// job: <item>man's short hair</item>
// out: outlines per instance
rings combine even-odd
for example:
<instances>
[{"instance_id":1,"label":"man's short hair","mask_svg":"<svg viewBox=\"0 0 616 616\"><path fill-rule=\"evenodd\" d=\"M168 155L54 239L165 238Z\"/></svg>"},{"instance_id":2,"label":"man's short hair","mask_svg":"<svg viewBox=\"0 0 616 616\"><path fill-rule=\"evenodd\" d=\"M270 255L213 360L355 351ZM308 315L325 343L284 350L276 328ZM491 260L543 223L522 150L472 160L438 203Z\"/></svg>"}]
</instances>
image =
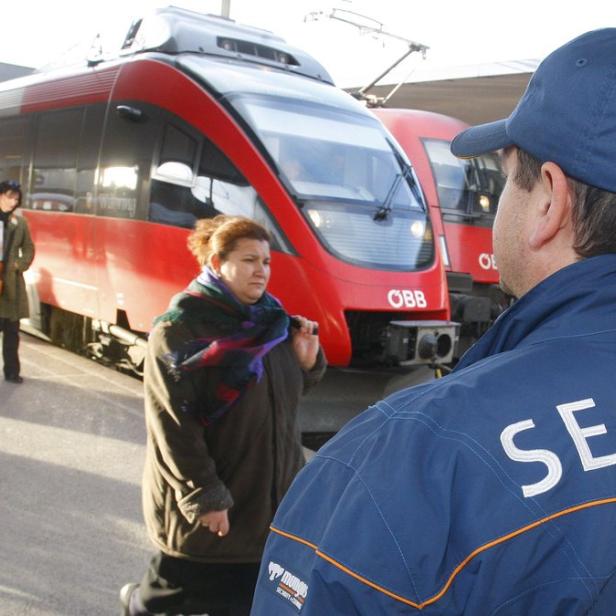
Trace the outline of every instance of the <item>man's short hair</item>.
<instances>
[{"instance_id":1,"label":"man's short hair","mask_svg":"<svg viewBox=\"0 0 616 616\"><path fill-rule=\"evenodd\" d=\"M568 182L574 198L574 206L572 212L572 221L574 232L574 241L573 248L579 256L585 258L607 253L616 253L616 193L609 192L568 177ZM524 150L517 148L517 167L513 180L517 186L530 192L540 177L542 162Z\"/></svg>"}]
</instances>

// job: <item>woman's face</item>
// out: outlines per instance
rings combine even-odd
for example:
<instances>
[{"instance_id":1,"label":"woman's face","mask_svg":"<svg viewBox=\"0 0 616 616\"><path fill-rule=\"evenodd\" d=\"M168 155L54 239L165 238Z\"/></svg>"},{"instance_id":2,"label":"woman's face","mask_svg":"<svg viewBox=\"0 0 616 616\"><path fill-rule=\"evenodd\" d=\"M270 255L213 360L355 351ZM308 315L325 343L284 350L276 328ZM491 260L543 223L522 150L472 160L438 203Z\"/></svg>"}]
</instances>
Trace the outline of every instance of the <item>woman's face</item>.
<instances>
[{"instance_id":1,"label":"woman's face","mask_svg":"<svg viewBox=\"0 0 616 616\"><path fill-rule=\"evenodd\" d=\"M244 304L253 304L259 300L265 291L270 277L270 247L268 241L244 238L237 241L234 250L229 253L224 261L216 255L212 256L211 266L238 299Z\"/></svg>"},{"instance_id":2,"label":"woman's face","mask_svg":"<svg viewBox=\"0 0 616 616\"><path fill-rule=\"evenodd\" d=\"M20 196L19 192L10 190L0 195L0 211L7 213L13 211L18 205Z\"/></svg>"}]
</instances>

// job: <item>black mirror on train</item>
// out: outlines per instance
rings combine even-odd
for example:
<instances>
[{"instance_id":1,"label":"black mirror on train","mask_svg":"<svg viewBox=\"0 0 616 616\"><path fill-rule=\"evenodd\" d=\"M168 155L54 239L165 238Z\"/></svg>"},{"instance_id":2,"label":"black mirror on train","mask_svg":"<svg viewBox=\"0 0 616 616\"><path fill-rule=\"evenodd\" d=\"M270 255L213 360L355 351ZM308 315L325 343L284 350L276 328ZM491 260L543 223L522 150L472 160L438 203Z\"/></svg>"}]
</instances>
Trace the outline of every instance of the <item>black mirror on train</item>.
<instances>
[{"instance_id":1,"label":"black mirror on train","mask_svg":"<svg viewBox=\"0 0 616 616\"><path fill-rule=\"evenodd\" d=\"M124 119L134 122L142 122L146 120L146 116L142 110L136 107L131 106L127 105L116 105L116 112L118 116Z\"/></svg>"}]
</instances>

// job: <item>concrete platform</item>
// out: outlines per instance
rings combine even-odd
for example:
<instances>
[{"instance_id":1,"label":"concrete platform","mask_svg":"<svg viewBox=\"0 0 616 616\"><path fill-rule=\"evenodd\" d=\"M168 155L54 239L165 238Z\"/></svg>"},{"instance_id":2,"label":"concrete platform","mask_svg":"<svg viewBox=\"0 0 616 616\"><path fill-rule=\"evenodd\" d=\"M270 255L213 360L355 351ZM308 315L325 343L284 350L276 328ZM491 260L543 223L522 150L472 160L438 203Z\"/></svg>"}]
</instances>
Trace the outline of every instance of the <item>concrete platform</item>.
<instances>
[{"instance_id":1,"label":"concrete platform","mask_svg":"<svg viewBox=\"0 0 616 616\"><path fill-rule=\"evenodd\" d=\"M145 447L142 387L141 382L23 334L20 353L24 383L18 386L0 380L0 556L0 616L61 616L107 615L119 613L117 595L122 583L140 579L153 551L145 535L141 516L140 486Z\"/></svg>"},{"instance_id":2,"label":"concrete platform","mask_svg":"<svg viewBox=\"0 0 616 616\"><path fill-rule=\"evenodd\" d=\"M22 333L20 352L24 384L16 385L0 380L0 591L0 616L107 616L119 613L118 591L126 581L139 581L154 551L146 536L142 520L140 487L145 451L142 382L53 346L37 338ZM307 457L314 452L305 449Z\"/></svg>"}]
</instances>

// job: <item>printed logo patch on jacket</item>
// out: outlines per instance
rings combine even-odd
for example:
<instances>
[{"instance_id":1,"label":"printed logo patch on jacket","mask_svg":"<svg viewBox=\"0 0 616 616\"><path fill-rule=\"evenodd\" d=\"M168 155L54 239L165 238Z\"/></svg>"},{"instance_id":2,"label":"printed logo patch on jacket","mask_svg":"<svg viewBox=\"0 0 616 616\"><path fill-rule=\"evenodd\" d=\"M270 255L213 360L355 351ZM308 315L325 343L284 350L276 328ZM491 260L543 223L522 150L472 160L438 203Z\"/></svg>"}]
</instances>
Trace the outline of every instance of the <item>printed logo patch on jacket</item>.
<instances>
[{"instance_id":1,"label":"printed logo patch on jacket","mask_svg":"<svg viewBox=\"0 0 616 616\"><path fill-rule=\"evenodd\" d=\"M274 561L270 561L268 565L268 579L267 583L270 589L274 592L281 598L287 601L299 611L301 611L308 593L308 585L292 572Z\"/></svg>"}]
</instances>

